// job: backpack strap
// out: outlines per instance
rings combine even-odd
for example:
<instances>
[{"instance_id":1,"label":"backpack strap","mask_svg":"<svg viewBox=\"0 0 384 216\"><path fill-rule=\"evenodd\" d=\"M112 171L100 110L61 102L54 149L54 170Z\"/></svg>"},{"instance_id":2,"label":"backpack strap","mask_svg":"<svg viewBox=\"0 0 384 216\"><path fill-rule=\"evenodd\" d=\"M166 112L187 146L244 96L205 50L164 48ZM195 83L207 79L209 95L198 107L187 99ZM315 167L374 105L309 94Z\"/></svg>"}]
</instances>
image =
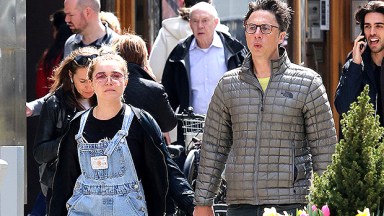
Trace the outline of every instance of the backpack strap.
<instances>
[{"instance_id":1,"label":"backpack strap","mask_svg":"<svg viewBox=\"0 0 384 216\"><path fill-rule=\"evenodd\" d=\"M130 105L131 108L138 120L141 125L153 143L157 145L162 146L165 142L163 139L161 132L155 126L156 123L152 116L151 116L146 112L141 109L134 107Z\"/></svg>"}]
</instances>

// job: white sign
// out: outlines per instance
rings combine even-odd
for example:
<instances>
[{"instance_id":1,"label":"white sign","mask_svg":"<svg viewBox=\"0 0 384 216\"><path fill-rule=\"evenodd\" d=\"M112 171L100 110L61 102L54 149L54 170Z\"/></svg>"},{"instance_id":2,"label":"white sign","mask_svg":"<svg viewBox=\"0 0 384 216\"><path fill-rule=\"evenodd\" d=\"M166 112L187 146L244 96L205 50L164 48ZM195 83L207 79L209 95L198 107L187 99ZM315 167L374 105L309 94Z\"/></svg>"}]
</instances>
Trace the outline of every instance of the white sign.
<instances>
[{"instance_id":1,"label":"white sign","mask_svg":"<svg viewBox=\"0 0 384 216\"><path fill-rule=\"evenodd\" d=\"M329 7L329 0L320 0L320 29L323 30L329 30L329 12L330 14Z\"/></svg>"}]
</instances>

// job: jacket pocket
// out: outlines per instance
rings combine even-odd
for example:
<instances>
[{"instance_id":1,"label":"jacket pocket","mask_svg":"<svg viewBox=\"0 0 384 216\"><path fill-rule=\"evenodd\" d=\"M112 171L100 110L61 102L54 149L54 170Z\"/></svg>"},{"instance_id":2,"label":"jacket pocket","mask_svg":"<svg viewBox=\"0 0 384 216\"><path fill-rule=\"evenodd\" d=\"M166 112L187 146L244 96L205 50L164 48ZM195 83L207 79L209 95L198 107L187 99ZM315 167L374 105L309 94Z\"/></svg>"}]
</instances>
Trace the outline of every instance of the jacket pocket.
<instances>
[{"instance_id":1,"label":"jacket pocket","mask_svg":"<svg viewBox=\"0 0 384 216\"><path fill-rule=\"evenodd\" d=\"M309 180L312 174L312 158L309 149L310 148L304 147L295 152L294 163L294 183L301 180Z\"/></svg>"}]
</instances>

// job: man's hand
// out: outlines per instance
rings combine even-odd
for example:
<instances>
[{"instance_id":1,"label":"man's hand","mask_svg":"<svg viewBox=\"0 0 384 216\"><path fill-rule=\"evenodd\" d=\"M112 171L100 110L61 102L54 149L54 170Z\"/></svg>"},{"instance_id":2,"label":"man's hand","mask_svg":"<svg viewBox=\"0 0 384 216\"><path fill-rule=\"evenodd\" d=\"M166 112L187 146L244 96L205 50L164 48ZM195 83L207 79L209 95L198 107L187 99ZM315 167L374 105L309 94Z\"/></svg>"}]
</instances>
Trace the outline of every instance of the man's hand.
<instances>
[{"instance_id":1,"label":"man's hand","mask_svg":"<svg viewBox=\"0 0 384 216\"><path fill-rule=\"evenodd\" d=\"M214 214L212 206L195 206L193 214L193 216L214 216Z\"/></svg>"},{"instance_id":2,"label":"man's hand","mask_svg":"<svg viewBox=\"0 0 384 216\"><path fill-rule=\"evenodd\" d=\"M170 132L164 132L163 135L167 145L170 145L172 141L171 140L169 133Z\"/></svg>"},{"instance_id":3,"label":"man's hand","mask_svg":"<svg viewBox=\"0 0 384 216\"><path fill-rule=\"evenodd\" d=\"M357 64L361 64L362 60L362 54L365 50L367 45L367 42L363 39L365 38L363 34L361 34L355 39L354 44L352 57L352 61Z\"/></svg>"},{"instance_id":4,"label":"man's hand","mask_svg":"<svg viewBox=\"0 0 384 216\"><path fill-rule=\"evenodd\" d=\"M28 107L27 103L26 106L26 117L28 117L32 116L33 112L30 108L31 107Z\"/></svg>"}]
</instances>

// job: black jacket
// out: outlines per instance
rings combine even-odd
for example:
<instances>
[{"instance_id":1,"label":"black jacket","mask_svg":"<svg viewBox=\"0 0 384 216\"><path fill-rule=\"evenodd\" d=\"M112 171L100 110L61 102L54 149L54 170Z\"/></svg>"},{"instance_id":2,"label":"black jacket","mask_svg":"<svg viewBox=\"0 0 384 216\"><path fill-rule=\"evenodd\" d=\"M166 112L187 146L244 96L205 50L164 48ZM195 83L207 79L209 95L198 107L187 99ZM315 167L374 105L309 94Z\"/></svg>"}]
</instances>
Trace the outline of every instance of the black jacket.
<instances>
[{"instance_id":1,"label":"black jacket","mask_svg":"<svg viewBox=\"0 0 384 216\"><path fill-rule=\"evenodd\" d=\"M128 63L128 67L129 75L128 84L125 90L124 95L125 102L134 106L135 107L143 109L151 114L154 118L160 127L163 132L167 132L171 130L176 126L177 122L176 116L169 103L167 94L164 89L162 85L154 81L143 69L143 68L136 64Z\"/></svg>"},{"instance_id":2,"label":"black jacket","mask_svg":"<svg viewBox=\"0 0 384 216\"><path fill-rule=\"evenodd\" d=\"M180 106L179 110L180 112L186 109L192 105L190 95L191 97L190 78L189 48L195 36L191 35L182 42L177 45L173 50L169 56L165 66L164 71L162 78L162 83L165 89L168 94L170 103L173 109L176 110L176 108ZM224 50L227 69L231 70L235 68L240 67L245 57L246 53L244 46L237 40L223 33L216 31L220 38L224 46Z\"/></svg>"},{"instance_id":3,"label":"black jacket","mask_svg":"<svg viewBox=\"0 0 384 216\"><path fill-rule=\"evenodd\" d=\"M345 113L350 109L350 105L357 100L357 98L361 93L365 85L369 85L369 95L371 99L371 102L374 106L375 110L380 107L378 99L379 95L380 88L377 84L377 78L375 75L375 66L373 61L372 61L370 48L368 46L362 55L363 63L359 65L353 62L351 54L347 57L346 63L344 65L342 69L342 73L336 91L335 99L334 104L338 113L340 114ZM382 65L381 69L381 73L384 73L384 68ZM378 111L379 115L382 111Z\"/></svg>"},{"instance_id":4,"label":"black jacket","mask_svg":"<svg viewBox=\"0 0 384 216\"><path fill-rule=\"evenodd\" d=\"M186 179L183 173L172 159L165 145L161 145L163 153L166 157L165 157L168 169L169 189L167 196L167 199L170 198L177 203L178 208L179 208L189 215L193 215L194 206L193 201L194 197L194 193L190 185ZM152 130L157 128L159 128L152 124L156 121L151 120L153 116L147 115L147 112L143 112L143 110L137 111L136 107L132 107L137 117L139 116L141 120L142 127L147 131L147 135L151 138L153 143L165 143L165 142L161 133L159 130ZM168 209L175 207L167 201L167 213L174 213L174 209ZM141 112L138 116L137 112Z\"/></svg>"},{"instance_id":5,"label":"black jacket","mask_svg":"<svg viewBox=\"0 0 384 216\"><path fill-rule=\"evenodd\" d=\"M154 81L139 65L132 63L128 63L128 67L129 75L128 84L125 90L124 95L125 102L133 106L147 111L156 121L163 132L169 131L175 127L177 122L174 111L172 109L169 103L167 94L162 85ZM194 206L193 203L194 193L191 187L187 181L183 173L171 158L165 145L163 151L167 156L166 159L167 160L169 184L169 196L177 203L178 207L192 215ZM167 209L168 211L172 211L172 209Z\"/></svg>"},{"instance_id":6,"label":"black jacket","mask_svg":"<svg viewBox=\"0 0 384 216\"><path fill-rule=\"evenodd\" d=\"M48 98L43 105L41 113L39 119L39 123L35 139L35 142L33 150L33 154L35 159L39 164L43 164L45 167L45 169L50 169L50 171L44 170L44 174L40 172L40 181L46 185L51 188L52 187L51 183L55 169L55 163L53 163L57 157L59 143L64 133L67 129L70 121L76 113L76 109L71 107L65 102L63 94L65 94L61 88L60 88Z\"/></svg>"},{"instance_id":7,"label":"black jacket","mask_svg":"<svg viewBox=\"0 0 384 216\"><path fill-rule=\"evenodd\" d=\"M133 118L127 138L125 138L131 142L137 138L131 137L135 130L141 130L142 132L135 133L143 135L142 139L145 143L136 143L144 146L144 158L141 158L138 163L144 163L145 171L141 177L142 182L146 199L149 216L162 216L165 211L166 196L168 189L168 185L167 154L164 154L164 143L156 143L148 136L144 133L144 129L140 127L136 117ZM49 207L50 211L48 215L53 216L67 215L66 206L66 202L72 195L74 186L77 179L81 173L77 149L77 143L75 139L75 134L78 132L80 124L80 116L84 113L82 112L77 115L73 119L68 130L60 143L57 170L54 179L51 202ZM154 126L158 132L158 135L161 135L160 130L155 121L152 120L150 124Z\"/></svg>"}]
</instances>

